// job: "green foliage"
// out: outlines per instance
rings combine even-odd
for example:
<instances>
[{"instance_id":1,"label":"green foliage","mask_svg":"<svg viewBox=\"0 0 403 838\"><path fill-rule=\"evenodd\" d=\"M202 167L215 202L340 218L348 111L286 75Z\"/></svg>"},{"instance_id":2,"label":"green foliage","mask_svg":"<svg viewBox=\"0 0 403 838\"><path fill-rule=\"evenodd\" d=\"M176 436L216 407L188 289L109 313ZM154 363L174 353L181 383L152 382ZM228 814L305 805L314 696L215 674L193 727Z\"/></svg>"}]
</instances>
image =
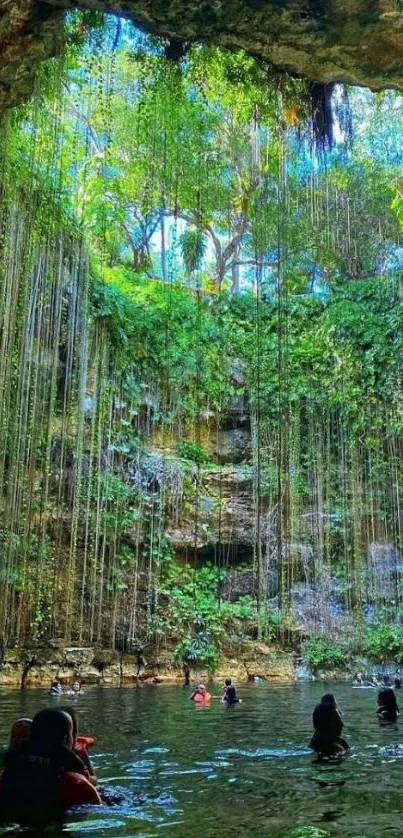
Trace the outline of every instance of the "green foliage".
<instances>
[{"instance_id":1,"label":"green foliage","mask_svg":"<svg viewBox=\"0 0 403 838\"><path fill-rule=\"evenodd\" d=\"M112 472L101 472L93 485L93 499L101 498L101 511L99 525L107 540L112 539L116 540L126 531L132 528L137 516L137 510L134 508L135 504L135 497L133 488Z\"/></svg>"},{"instance_id":2,"label":"green foliage","mask_svg":"<svg viewBox=\"0 0 403 838\"><path fill-rule=\"evenodd\" d=\"M269 642L277 639L282 625L283 617L280 611L275 611L267 607L255 615L256 617L258 632L258 636L264 641Z\"/></svg>"},{"instance_id":3,"label":"green foliage","mask_svg":"<svg viewBox=\"0 0 403 838\"><path fill-rule=\"evenodd\" d=\"M53 554L71 520L68 605L80 595L81 623L89 602L91 640L103 631L105 602L117 627L137 585L141 561L149 570L144 632L159 639L174 638L176 658L215 666L228 636L273 640L293 628L292 616L263 607L247 596L235 603L220 601L221 571L176 564L164 533L174 508L190 516L204 490L203 473L210 457L196 433L202 421L212 437L242 402L252 415L251 463L244 463L256 507L275 511L285 540L298 535L298 517L314 509L330 523L326 532L315 530L316 541L359 612L363 599L360 587L363 521L395 534L400 499L403 416L401 365L403 343L402 275L388 272L388 260L403 221L400 172L384 138L382 122L389 112L398 137L403 125L401 99L369 109L347 157L335 152L325 165L298 152L292 128L304 118L304 86L299 80L277 80L246 54L193 45L179 66L167 60L161 40L140 44L127 36L116 50L121 23L78 11L68 16L65 76L52 62L43 66L44 84L39 98L10 118L2 173L4 258L0 273L4 298L4 345L11 349L1 372L2 404L1 466L6 510L9 487L14 487L12 524L4 526L5 561L0 576L6 591L4 602L20 602L29 623L45 633L51 595L61 584L63 561ZM368 627L365 649L375 660L400 659L401 626L378 622ZM180 457L175 491L161 470L144 475L141 462L159 434ZM314 636L305 646L312 669L342 665L344 652L339 645ZM76 280L88 255L91 268L89 299ZM53 475L52 450L61 425L61 454ZM82 401L87 385L97 405L84 416ZM136 528L136 553L123 542ZM209 494L214 515L219 509L218 491ZM210 520L197 522L203 536L209 535ZM301 569L294 563L283 572L290 578ZM73 573L81 565L85 578L78 585Z\"/></svg>"},{"instance_id":4,"label":"green foliage","mask_svg":"<svg viewBox=\"0 0 403 838\"><path fill-rule=\"evenodd\" d=\"M403 624L395 623L376 622L367 627L364 643L366 654L377 663L382 663L386 660L393 660L399 663L403 663Z\"/></svg>"},{"instance_id":5,"label":"green foliage","mask_svg":"<svg viewBox=\"0 0 403 838\"><path fill-rule=\"evenodd\" d=\"M178 564L173 557L164 566L160 592L162 604L157 607L150 621L149 630L154 636L161 639L167 636L177 640L173 656L178 660L202 664L214 669L219 662L223 648L228 644L231 634L240 639L261 639L268 642L274 640L278 633L281 623L281 614L267 609L257 612L256 601L250 596L241 597L237 602L222 601L219 595L222 578L222 572L217 568L208 564L198 569Z\"/></svg>"},{"instance_id":6,"label":"green foliage","mask_svg":"<svg viewBox=\"0 0 403 838\"><path fill-rule=\"evenodd\" d=\"M346 653L344 648L336 643L330 642L323 638L319 638L312 637L307 642L304 648L304 657L314 672L321 669L343 668L346 658Z\"/></svg>"},{"instance_id":7,"label":"green foliage","mask_svg":"<svg viewBox=\"0 0 403 838\"><path fill-rule=\"evenodd\" d=\"M167 296L163 283L138 277L127 268L103 269L103 280L94 279L91 288L93 315L106 326L121 369L129 372L136 363L142 382L159 381L162 390L169 374L169 385L189 420L205 407L223 413L236 392L230 378L231 359L242 359L252 405L258 396L263 422L278 421L278 371L277 302L264 303L261 308L262 332L260 356L256 354L255 326L256 305L253 294L246 292L236 297L223 294L219 304L211 308L208 298L198 299L188 290L176 285ZM285 308L289 333L286 359L289 403L296 406L304 399L309 399L310 410L338 410L354 431L365 431L369 439L375 435L374 410L379 405L381 418L385 399L397 406L392 420L396 431L403 415L399 407L399 359L403 346L403 318L398 282L382 279L345 283L325 300L303 296L290 299ZM182 455L200 464L206 459L201 447L184 441L177 449ZM261 480L269 492L276 484L276 464L265 461ZM306 497L309 491L304 473L300 473L294 477L299 494ZM137 378L136 393L140 403L144 393ZM259 380L259 395L254 387ZM131 387L132 374L126 381ZM169 330L168 343L166 337L167 322Z\"/></svg>"},{"instance_id":8,"label":"green foliage","mask_svg":"<svg viewBox=\"0 0 403 838\"><path fill-rule=\"evenodd\" d=\"M180 238L180 245L185 268L190 275L200 268L202 263L206 247L206 242L205 237L201 231L195 228L192 228L185 231Z\"/></svg>"},{"instance_id":9,"label":"green foliage","mask_svg":"<svg viewBox=\"0 0 403 838\"><path fill-rule=\"evenodd\" d=\"M208 565L199 570L183 567L172 561L166 565L160 594L168 601L154 613L149 628L150 632L161 637L167 634L177 639L174 656L179 659L203 663L213 668L217 664L220 654L220 645L225 629L220 617L218 602L218 588L220 580L219 570Z\"/></svg>"},{"instance_id":10,"label":"green foliage","mask_svg":"<svg viewBox=\"0 0 403 838\"><path fill-rule=\"evenodd\" d=\"M204 447L204 446L199 443L195 443L183 440L177 444L176 448L179 456L191 461L200 466L209 461L208 453Z\"/></svg>"}]
</instances>

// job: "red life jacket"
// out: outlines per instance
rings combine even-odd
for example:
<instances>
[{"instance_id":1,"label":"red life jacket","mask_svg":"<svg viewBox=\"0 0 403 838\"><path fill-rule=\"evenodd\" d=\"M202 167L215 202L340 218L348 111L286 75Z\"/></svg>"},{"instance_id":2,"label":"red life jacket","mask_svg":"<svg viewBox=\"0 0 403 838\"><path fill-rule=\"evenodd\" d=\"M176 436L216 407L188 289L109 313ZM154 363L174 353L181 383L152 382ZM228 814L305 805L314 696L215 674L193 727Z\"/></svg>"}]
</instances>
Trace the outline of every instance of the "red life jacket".
<instances>
[{"instance_id":1,"label":"red life jacket","mask_svg":"<svg viewBox=\"0 0 403 838\"><path fill-rule=\"evenodd\" d=\"M76 805L100 805L102 801L96 789L87 779L84 775L71 772L66 772L60 777L58 788L58 795L60 803L64 811L65 811Z\"/></svg>"}]
</instances>

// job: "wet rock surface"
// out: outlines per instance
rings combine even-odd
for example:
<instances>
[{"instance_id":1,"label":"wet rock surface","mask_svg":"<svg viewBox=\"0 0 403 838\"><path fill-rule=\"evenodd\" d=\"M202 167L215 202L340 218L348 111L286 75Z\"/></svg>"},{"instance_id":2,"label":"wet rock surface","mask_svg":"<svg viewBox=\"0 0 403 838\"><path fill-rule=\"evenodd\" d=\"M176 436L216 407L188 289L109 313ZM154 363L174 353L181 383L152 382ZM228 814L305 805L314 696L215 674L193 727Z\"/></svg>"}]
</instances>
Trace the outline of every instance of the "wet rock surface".
<instances>
[{"instance_id":1,"label":"wet rock surface","mask_svg":"<svg viewBox=\"0 0 403 838\"><path fill-rule=\"evenodd\" d=\"M185 42L203 41L230 48L242 48L277 68L301 75L315 82L329 83L338 82L368 86L374 89L403 86L403 14L398 0L352 0L347 5L345 0L264 0L252 4L245 0L107 0L0 0L0 110L28 99L34 85L36 70L42 60L56 53L63 33L62 12L67 9L78 8L123 14L147 31Z\"/></svg>"},{"instance_id":2,"label":"wet rock surface","mask_svg":"<svg viewBox=\"0 0 403 838\"><path fill-rule=\"evenodd\" d=\"M117 685L123 686L137 681L155 683L184 683L185 675L182 665L174 661L171 650L157 650L153 648L145 648L140 657L135 653L125 654L115 651L89 647L70 647L60 644L58 648L50 644L22 650L11 649L4 652L0 670L0 686L20 687L23 674L29 661L30 666L26 680L26 687L50 687L52 679L59 678L63 686L68 687L78 678L82 684ZM229 673L240 681L247 681L256 676L269 680L275 680L287 682L295 680L294 659L292 653L283 652L275 646L241 640L230 643L215 673L201 667L189 667L189 677L192 682L214 679L221 682Z\"/></svg>"},{"instance_id":3,"label":"wet rock surface","mask_svg":"<svg viewBox=\"0 0 403 838\"><path fill-rule=\"evenodd\" d=\"M403 575L403 558L401 552L394 544L386 542L371 542L368 546L368 552L365 576L366 588L368 597L375 603L384 601L388 602L392 602L400 597L399 593Z\"/></svg>"}]
</instances>

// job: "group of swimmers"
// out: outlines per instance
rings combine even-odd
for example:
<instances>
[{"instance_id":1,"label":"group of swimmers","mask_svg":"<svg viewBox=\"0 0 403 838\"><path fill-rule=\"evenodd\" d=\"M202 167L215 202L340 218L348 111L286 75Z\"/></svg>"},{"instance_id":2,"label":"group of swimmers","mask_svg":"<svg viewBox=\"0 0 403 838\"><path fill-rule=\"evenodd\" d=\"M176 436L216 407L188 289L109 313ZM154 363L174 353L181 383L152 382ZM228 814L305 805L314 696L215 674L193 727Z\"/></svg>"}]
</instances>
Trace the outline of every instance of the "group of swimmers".
<instances>
[{"instance_id":1,"label":"group of swimmers","mask_svg":"<svg viewBox=\"0 0 403 838\"><path fill-rule=\"evenodd\" d=\"M343 757L350 749L349 745L342 735L344 724L335 698L332 694L328 693L322 697L321 701L315 708L313 712L313 722L314 732L309 744L310 748L315 751L319 760L323 760ZM391 687L385 687L378 692L376 713L381 727L391 727L395 726L400 712L395 693Z\"/></svg>"},{"instance_id":2,"label":"group of swimmers","mask_svg":"<svg viewBox=\"0 0 403 838\"><path fill-rule=\"evenodd\" d=\"M17 822L24 826L37 829L43 828L50 822L61 819L66 811L76 805L98 805L116 802L116 798L96 789L97 781L87 749L96 741L92 737L78 735L78 717L74 706L57 706L39 711L33 719L21 718L12 725L9 744L3 755L3 771L0 778L0 823ZM231 679L226 678L221 699L224 704L234 704L240 702ZM200 683L190 697L196 704L207 703L213 698L204 685ZM50 692L53 697L63 695L62 684L56 679L51 683ZM77 696L82 693L80 684L77 680L66 693Z\"/></svg>"},{"instance_id":3,"label":"group of swimmers","mask_svg":"<svg viewBox=\"0 0 403 838\"><path fill-rule=\"evenodd\" d=\"M401 689L401 679L399 675L391 676L388 674L381 675L373 674L368 675L359 672L355 674L353 681L353 686L358 687L387 687L392 686L396 689Z\"/></svg>"},{"instance_id":4,"label":"group of swimmers","mask_svg":"<svg viewBox=\"0 0 403 838\"><path fill-rule=\"evenodd\" d=\"M80 682L77 680L74 681L71 686L64 690L63 686L60 680L57 678L52 681L49 691L50 695L58 697L64 694L65 695L76 697L84 694L83 693Z\"/></svg>"},{"instance_id":5,"label":"group of swimmers","mask_svg":"<svg viewBox=\"0 0 403 838\"><path fill-rule=\"evenodd\" d=\"M226 678L225 681L221 698L222 704L231 705L241 702L236 693L236 690L231 678ZM197 704L209 703L212 698L205 685L199 684L190 696L190 700L194 701Z\"/></svg>"},{"instance_id":6,"label":"group of swimmers","mask_svg":"<svg viewBox=\"0 0 403 838\"><path fill-rule=\"evenodd\" d=\"M61 819L66 811L76 805L97 805L115 803L116 799L96 789L97 780L87 749L95 743L92 737L79 735L76 709L69 706L40 710L32 720L24 718L18 719L12 726L9 745L4 755L3 770L0 779L0 823L17 822L24 826L40 829L53 821ZM349 744L343 736L343 721L335 697L327 692L313 711L313 722L314 732L309 744L319 760L338 759L349 753ZM400 713L394 690L384 686L379 692L376 712L381 726L394 726ZM222 704L232 705L240 702L231 678L226 678L221 697ZM196 705L207 704L213 699L204 684L199 684L190 697Z\"/></svg>"}]
</instances>

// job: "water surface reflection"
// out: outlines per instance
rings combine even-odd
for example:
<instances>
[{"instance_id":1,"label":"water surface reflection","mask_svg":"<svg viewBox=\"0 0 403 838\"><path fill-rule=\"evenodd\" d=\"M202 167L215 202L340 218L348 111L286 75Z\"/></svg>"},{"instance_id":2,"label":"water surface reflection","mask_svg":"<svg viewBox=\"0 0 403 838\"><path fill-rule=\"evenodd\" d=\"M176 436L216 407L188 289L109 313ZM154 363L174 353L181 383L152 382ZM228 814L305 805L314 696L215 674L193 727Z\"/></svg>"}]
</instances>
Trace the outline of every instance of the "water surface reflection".
<instances>
[{"instance_id":1,"label":"water surface reflection","mask_svg":"<svg viewBox=\"0 0 403 838\"><path fill-rule=\"evenodd\" d=\"M137 836L169 836L173 838L187 838L198 831L208 838L234 833L239 838L258 835L273 838L322 838L341 835L345 838L377 838L402 834L403 802L403 731L380 729L375 716L376 690L353 690L349 685L304 684L279 687L252 685L238 689L245 701L228 709L216 699L199 713L190 703L188 689L171 687L89 688L77 702L81 732L94 734L98 743L91 755L101 782L122 793L123 803L112 808L72 814L64 829L54 835ZM342 766L332 767L314 765L307 744L310 734L310 718L313 705L328 688L336 693L345 718L346 734L352 746L351 756ZM5 742L12 720L19 715L30 715L51 702L45 691L2 690L1 694L0 737Z\"/></svg>"}]
</instances>

